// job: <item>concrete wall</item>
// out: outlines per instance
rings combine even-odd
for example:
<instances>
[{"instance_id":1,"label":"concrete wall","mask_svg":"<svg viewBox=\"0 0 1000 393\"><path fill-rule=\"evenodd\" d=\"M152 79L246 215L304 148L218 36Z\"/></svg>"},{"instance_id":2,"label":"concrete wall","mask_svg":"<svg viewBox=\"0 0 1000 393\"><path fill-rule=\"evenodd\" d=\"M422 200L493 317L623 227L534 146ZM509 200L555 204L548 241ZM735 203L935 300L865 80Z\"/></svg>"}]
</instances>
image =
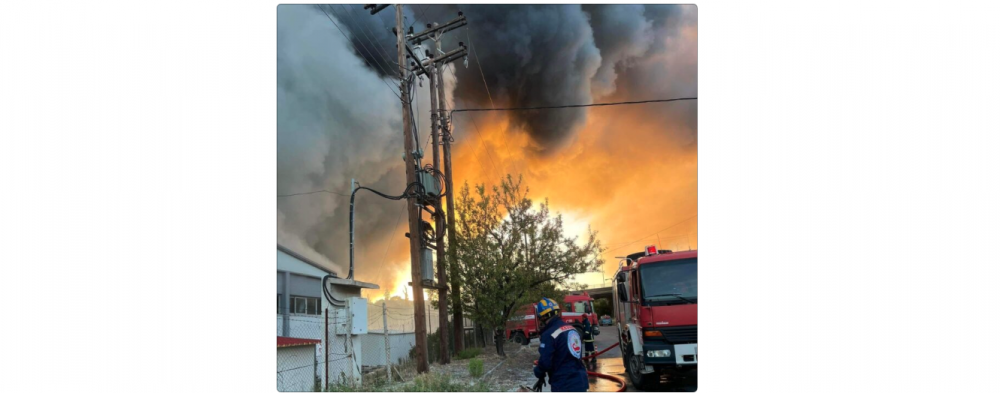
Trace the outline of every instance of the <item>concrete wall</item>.
<instances>
[{"instance_id":1,"label":"concrete wall","mask_svg":"<svg viewBox=\"0 0 1000 393\"><path fill-rule=\"evenodd\" d=\"M384 366L386 362L385 341L385 337L382 331L369 330L369 334L357 336L356 341L361 343L360 359L363 366ZM411 349L415 346L415 334L411 332L409 333L389 333L390 359L394 364L398 364L407 358Z\"/></svg>"},{"instance_id":2,"label":"concrete wall","mask_svg":"<svg viewBox=\"0 0 1000 393\"><path fill-rule=\"evenodd\" d=\"M277 391L312 391L314 387L316 350L315 344L303 346L277 348Z\"/></svg>"},{"instance_id":3,"label":"concrete wall","mask_svg":"<svg viewBox=\"0 0 1000 393\"><path fill-rule=\"evenodd\" d=\"M277 314L277 335L282 336L298 338L317 339L322 339L323 334L324 322L323 316L292 314L289 319L289 330L288 334L283 334L282 329L282 316ZM331 335L333 334L331 330Z\"/></svg>"}]
</instances>

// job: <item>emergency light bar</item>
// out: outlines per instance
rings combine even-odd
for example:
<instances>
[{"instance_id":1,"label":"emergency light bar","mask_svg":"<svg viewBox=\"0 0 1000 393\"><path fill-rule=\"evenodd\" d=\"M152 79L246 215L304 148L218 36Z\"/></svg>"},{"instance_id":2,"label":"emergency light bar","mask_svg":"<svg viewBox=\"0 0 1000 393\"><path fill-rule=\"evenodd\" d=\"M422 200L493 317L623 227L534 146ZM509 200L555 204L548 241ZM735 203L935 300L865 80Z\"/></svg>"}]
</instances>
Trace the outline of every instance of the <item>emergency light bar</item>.
<instances>
[{"instance_id":1,"label":"emergency light bar","mask_svg":"<svg viewBox=\"0 0 1000 393\"><path fill-rule=\"evenodd\" d=\"M645 247L645 254L646 256L655 255L658 253L656 248L655 245L650 245Z\"/></svg>"}]
</instances>

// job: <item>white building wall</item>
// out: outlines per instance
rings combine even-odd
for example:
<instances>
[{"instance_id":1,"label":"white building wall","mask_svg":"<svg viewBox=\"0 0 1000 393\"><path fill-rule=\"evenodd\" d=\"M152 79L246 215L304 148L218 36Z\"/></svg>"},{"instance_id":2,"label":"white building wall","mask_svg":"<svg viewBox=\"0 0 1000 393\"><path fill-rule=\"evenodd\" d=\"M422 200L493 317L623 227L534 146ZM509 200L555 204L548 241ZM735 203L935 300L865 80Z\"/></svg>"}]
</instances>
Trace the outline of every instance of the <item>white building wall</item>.
<instances>
[{"instance_id":1,"label":"white building wall","mask_svg":"<svg viewBox=\"0 0 1000 393\"><path fill-rule=\"evenodd\" d=\"M277 250L277 270L290 272L306 276L322 278L328 274L324 271L306 263L279 250Z\"/></svg>"},{"instance_id":2,"label":"white building wall","mask_svg":"<svg viewBox=\"0 0 1000 393\"><path fill-rule=\"evenodd\" d=\"M316 345L301 346L277 348L277 391L312 391L313 389L316 369L315 365Z\"/></svg>"},{"instance_id":3,"label":"white building wall","mask_svg":"<svg viewBox=\"0 0 1000 393\"><path fill-rule=\"evenodd\" d=\"M294 314L290 316L289 328L290 332L289 337L313 339L322 339L324 331L324 319L323 315L300 315Z\"/></svg>"},{"instance_id":4,"label":"white building wall","mask_svg":"<svg viewBox=\"0 0 1000 393\"><path fill-rule=\"evenodd\" d=\"M364 366L384 366L386 362L385 337L382 331L373 330L369 330L369 334L360 336L358 340L361 347L361 364ZM399 364L409 356L409 352L415 345L415 334L411 332L407 333L395 333L389 332L390 359L395 364Z\"/></svg>"}]
</instances>

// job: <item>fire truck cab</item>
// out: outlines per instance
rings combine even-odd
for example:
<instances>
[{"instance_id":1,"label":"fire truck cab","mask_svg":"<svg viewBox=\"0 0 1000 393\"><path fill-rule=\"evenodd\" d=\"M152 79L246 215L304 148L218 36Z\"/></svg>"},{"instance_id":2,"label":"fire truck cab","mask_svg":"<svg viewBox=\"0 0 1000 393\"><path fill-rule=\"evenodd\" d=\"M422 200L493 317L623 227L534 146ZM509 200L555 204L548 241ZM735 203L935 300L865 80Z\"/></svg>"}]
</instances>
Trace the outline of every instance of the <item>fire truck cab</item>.
<instances>
[{"instance_id":1,"label":"fire truck cab","mask_svg":"<svg viewBox=\"0 0 1000 393\"><path fill-rule=\"evenodd\" d=\"M587 314L595 335L600 334L597 317L593 311L593 300L587 292L574 292L565 296L560 306L561 310L561 316L564 322L575 327L582 333L583 314ZM515 313L513 317L506 323L505 330L506 339L525 345L538 336L539 332L534 313L535 303L520 307Z\"/></svg>"},{"instance_id":2,"label":"fire truck cab","mask_svg":"<svg viewBox=\"0 0 1000 393\"><path fill-rule=\"evenodd\" d=\"M653 388L664 375L673 378L696 376L698 358L697 351L697 250L674 252L667 250L657 250L655 246L648 246L645 251L628 255L614 277L613 305L623 363L633 384L642 389Z\"/></svg>"}]
</instances>

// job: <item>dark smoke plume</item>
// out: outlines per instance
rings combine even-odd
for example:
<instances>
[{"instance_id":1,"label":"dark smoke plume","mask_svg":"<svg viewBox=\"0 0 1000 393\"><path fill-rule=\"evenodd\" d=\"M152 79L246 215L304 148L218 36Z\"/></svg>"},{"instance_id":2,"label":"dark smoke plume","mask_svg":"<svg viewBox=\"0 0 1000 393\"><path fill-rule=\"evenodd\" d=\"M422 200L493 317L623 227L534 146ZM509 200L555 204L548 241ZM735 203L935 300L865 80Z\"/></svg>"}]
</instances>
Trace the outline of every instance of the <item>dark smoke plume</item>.
<instances>
[{"instance_id":1,"label":"dark smoke plume","mask_svg":"<svg viewBox=\"0 0 1000 393\"><path fill-rule=\"evenodd\" d=\"M404 5L407 23L419 33L431 22L445 23L464 11L470 26L449 33L443 41L445 50L457 47L459 41L472 44L478 57L470 54L467 69L461 60L448 69L448 91L453 90L458 106L490 108L483 78L497 107L558 105L689 96L697 96L697 8L693 6L636 5ZM390 194L400 193L405 183L402 162L400 103L390 91L399 88L390 78L397 72L395 39L389 30L395 22L393 6L372 17L360 4L348 5L283 5L278 7L278 193L284 194L325 189L347 195L351 177ZM279 243L330 261L345 272L347 261L347 197L322 193L278 200ZM508 113L513 126L509 132L527 132L539 156L553 155L570 142L592 111L609 109L564 109ZM358 258L380 260L402 204L368 196L358 203ZM632 107L623 112L664 124L665 130L696 147L696 101L677 105ZM422 143L426 137L427 83L417 89ZM456 139L470 135L469 116L456 117ZM618 138L627 129L608 132Z\"/></svg>"}]
</instances>

